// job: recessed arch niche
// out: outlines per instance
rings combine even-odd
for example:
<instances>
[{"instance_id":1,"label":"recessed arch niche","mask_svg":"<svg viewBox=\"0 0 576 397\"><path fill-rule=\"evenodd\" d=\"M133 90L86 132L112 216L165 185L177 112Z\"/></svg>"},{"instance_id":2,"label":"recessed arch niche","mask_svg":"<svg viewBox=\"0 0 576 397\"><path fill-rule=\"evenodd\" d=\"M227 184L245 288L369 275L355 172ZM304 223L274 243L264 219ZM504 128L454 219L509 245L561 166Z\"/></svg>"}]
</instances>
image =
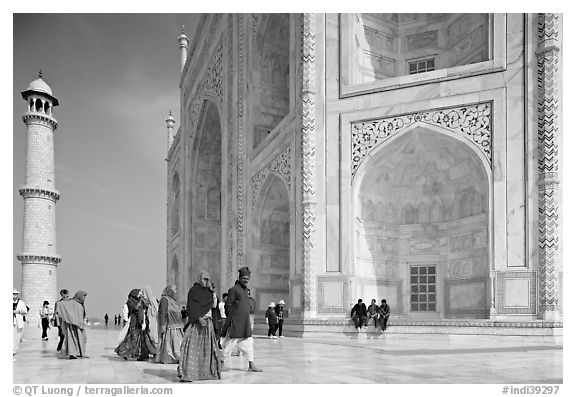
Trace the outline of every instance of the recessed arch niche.
<instances>
[{"instance_id":1,"label":"recessed arch niche","mask_svg":"<svg viewBox=\"0 0 576 397\"><path fill-rule=\"evenodd\" d=\"M439 131L421 126L417 126L399 134L380 145L365 159L354 180L354 273L364 284L377 286L374 298L385 298L401 311L400 315L412 317L485 318L488 314L488 287L490 264L490 219L489 212L490 182L485 164L479 154L466 143Z\"/></svg>"},{"instance_id":2,"label":"recessed arch niche","mask_svg":"<svg viewBox=\"0 0 576 397\"><path fill-rule=\"evenodd\" d=\"M178 234L180 230L180 184L179 175L176 171L172 179L171 190L171 202L170 215L171 235L174 236Z\"/></svg>"},{"instance_id":3,"label":"recessed arch niche","mask_svg":"<svg viewBox=\"0 0 576 397\"><path fill-rule=\"evenodd\" d=\"M349 72L347 77L352 85L369 83L379 80L424 73L487 61L492 57L493 18L492 14L464 13L358 13L342 15L342 56L342 68Z\"/></svg>"},{"instance_id":4,"label":"recessed arch niche","mask_svg":"<svg viewBox=\"0 0 576 397\"><path fill-rule=\"evenodd\" d=\"M170 268L170 274L169 281L168 279L169 284L175 284L179 292L183 291L182 287L182 281L180 278L179 264L178 260L176 256L174 256L171 263ZM181 294L177 295L180 296L184 296Z\"/></svg>"},{"instance_id":5,"label":"recessed arch niche","mask_svg":"<svg viewBox=\"0 0 576 397\"><path fill-rule=\"evenodd\" d=\"M285 301L287 310L290 304L289 293L290 265L290 217L289 190L283 179L274 173L269 173L261 188L256 203L252 222L251 235L252 274L250 283L256 303L256 310L262 314L272 301L276 303L281 299Z\"/></svg>"},{"instance_id":6,"label":"recessed arch niche","mask_svg":"<svg viewBox=\"0 0 576 397\"><path fill-rule=\"evenodd\" d=\"M253 119L252 147L256 148L290 112L290 14L279 14L269 14L263 22L255 43L255 87L253 95Z\"/></svg>"},{"instance_id":7,"label":"recessed arch niche","mask_svg":"<svg viewBox=\"0 0 576 397\"><path fill-rule=\"evenodd\" d=\"M190 195L191 233L191 261L189 269L189 279L191 284L196 280L200 270L207 270L216 286L219 295L223 290L227 290L228 286L222 286L220 281L221 270L221 174L222 138L220 116L217 106L211 101L206 100L203 104L194 143L193 156L193 169Z\"/></svg>"}]
</instances>

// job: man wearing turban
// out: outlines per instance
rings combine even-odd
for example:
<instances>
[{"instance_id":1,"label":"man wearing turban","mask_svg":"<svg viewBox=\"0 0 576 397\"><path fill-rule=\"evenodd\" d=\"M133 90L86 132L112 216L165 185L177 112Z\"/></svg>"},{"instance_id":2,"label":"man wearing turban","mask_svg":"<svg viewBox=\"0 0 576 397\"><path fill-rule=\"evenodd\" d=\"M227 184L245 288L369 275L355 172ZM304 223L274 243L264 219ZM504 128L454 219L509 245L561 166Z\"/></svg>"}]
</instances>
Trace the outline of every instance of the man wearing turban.
<instances>
[{"instance_id":1,"label":"man wearing turban","mask_svg":"<svg viewBox=\"0 0 576 397\"><path fill-rule=\"evenodd\" d=\"M248 267L244 267L239 270L239 277L235 284L228 292L228 296L225 305L226 316L229 324L223 345L223 361L230 356L235 349L238 349L240 353L246 355L249 363L249 367L248 371L255 372L263 372L253 364L254 358L252 328L250 322L250 307L249 294L247 286L250 279L250 271Z\"/></svg>"}]
</instances>

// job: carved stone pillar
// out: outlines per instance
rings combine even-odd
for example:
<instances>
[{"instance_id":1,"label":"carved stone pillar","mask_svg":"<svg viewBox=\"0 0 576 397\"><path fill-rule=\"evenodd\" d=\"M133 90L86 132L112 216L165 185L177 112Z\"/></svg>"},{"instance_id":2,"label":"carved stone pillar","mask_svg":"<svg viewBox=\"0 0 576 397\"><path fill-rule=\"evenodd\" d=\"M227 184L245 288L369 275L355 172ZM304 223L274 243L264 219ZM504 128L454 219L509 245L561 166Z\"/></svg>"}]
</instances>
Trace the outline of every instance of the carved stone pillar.
<instances>
[{"instance_id":1,"label":"carved stone pillar","mask_svg":"<svg viewBox=\"0 0 576 397\"><path fill-rule=\"evenodd\" d=\"M559 103L560 99L559 86L559 59L560 45L559 14L541 13L538 17L538 44L536 53L538 66L538 166L539 208L538 226L539 232L539 317L545 320L553 320L559 318L559 285L558 272L562 265L559 253L560 243L559 227L560 211L560 205L559 141L561 136Z\"/></svg>"},{"instance_id":2,"label":"carved stone pillar","mask_svg":"<svg viewBox=\"0 0 576 397\"><path fill-rule=\"evenodd\" d=\"M315 14L304 13L303 18L303 50L302 54L303 72L302 103L302 186L303 246L304 296L303 295L304 318L314 318L316 311L316 275L314 269L316 222L316 208L317 202L315 188L316 137L315 112L316 112L315 99L316 78L315 73Z\"/></svg>"},{"instance_id":3,"label":"carved stone pillar","mask_svg":"<svg viewBox=\"0 0 576 397\"><path fill-rule=\"evenodd\" d=\"M245 143L245 113L244 109L246 73L245 68L245 53L246 49L245 42L245 14L238 14L238 36L237 75L237 127L236 131L237 135L237 230L237 267L240 268L246 266L245 249L245 243L244 216L246 212L245 195L246 178L245 171L246 146Z\"/></svg>"}]
</instances>

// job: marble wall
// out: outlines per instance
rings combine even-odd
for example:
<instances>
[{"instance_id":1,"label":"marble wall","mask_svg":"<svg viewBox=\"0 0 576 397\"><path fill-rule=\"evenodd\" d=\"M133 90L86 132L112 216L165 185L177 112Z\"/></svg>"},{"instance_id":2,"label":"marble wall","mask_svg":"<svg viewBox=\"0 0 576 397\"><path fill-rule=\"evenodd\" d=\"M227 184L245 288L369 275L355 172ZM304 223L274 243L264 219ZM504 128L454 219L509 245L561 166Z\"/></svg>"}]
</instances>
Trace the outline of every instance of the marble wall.
<instances>
[{"instance_id":1,"label":"marble wall","mask_svg":"<svg viewBox=\"0 0 576 397\"><path fill-rule=\"evenodd\" d=\"M387 298L395 316L414 318L495 318L522 315L529 319L538 315L535 276L538 266L538 218L536 98L536 15L530 14L236 14L206 16L182 79L183 109L194 109L203 97L213 98L217 106L205 108L196 131L196 111L185 121L188 135L175 137L174 154L183 149L188 157L205 156L201 161L190 163L190 170L174 156L169 165L178 171L185 195L180 217L186 230L169 242L169 255L193 266L212 266L233 281L236 267L251 266L259 311L265 309L270 300L285 299L293 318L322 319L345 318L357 299ZM433 292L435 301L428 312L412 310L412 296L411 270L426 266L434 266ZM435 55L433 71L421 71L431 64L416 65L418 74L411 74L410 63ZM221 180L225 180L230 209L218 204Z\"/></svg>"}]
</instances>

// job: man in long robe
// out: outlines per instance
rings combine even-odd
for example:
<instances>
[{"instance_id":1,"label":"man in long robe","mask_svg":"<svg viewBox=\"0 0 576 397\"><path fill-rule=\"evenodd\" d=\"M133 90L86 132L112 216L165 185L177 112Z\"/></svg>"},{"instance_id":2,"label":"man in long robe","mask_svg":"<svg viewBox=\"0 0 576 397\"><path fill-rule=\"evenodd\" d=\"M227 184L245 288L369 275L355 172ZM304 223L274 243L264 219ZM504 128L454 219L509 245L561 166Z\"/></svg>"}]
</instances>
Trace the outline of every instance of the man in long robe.
<instances>
[{"instance_id":1,"label":"man in long robe","mask_svg":"<svg viewBox=\"0 0 576 397\"><path fill-rule=\"evenodd\" d=\"M248 357L249 367L248 371L255 372L263 372L254 365L254 355L252 329L250 322L250 308L249 295L247 287L250 279L250 271L248 267L244 267L239 270L239 278L235 285L228 291L228 296L225 305L225 310L228 321L227 333L223 343L223 361L230 356L235 349L237 349Z\"/></svg>"},{"instance_id":2,"label":"man in long robe","mask_svg":"<svg viewBox=\"0 0 576 397\"><path fill-rule=\"evenodd\" d=\"M86 344L85 321L86 315L84 305L85 298L87 293L83 291L78 291L72 299L62 301L59 306L62 323L62 330L64 334L64 342L60 354L63 357L67 357L71 359L75 359L79 357L86 357Z\"/></svg>"},{"instance_id":3,"label":"man in long robe","mask_svg":"<svg viewBox=\"0 0 576 397\"><path fill-rule=\"evenodd\" d=\"M58 328L59 342L56 349L58 352L61 350L64 339L64 334L62 330L62 320L60 311L60 307L61 303L69 298L68 296L69 292L67 289L62 289L60 292L61 299L56 302L54 308L54 314L55 324Z\"/></svg>"}]
</instances>

